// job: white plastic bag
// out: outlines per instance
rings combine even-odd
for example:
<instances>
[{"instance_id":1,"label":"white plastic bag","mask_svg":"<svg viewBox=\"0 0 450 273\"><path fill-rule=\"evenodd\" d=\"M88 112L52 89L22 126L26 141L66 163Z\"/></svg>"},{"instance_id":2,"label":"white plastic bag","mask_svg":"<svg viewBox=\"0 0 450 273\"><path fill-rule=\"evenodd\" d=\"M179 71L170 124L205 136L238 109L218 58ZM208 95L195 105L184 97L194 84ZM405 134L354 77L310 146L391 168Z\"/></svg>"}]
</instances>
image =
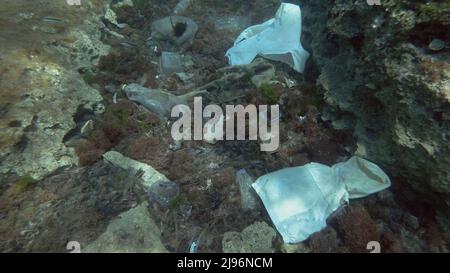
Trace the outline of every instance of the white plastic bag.
<instances>
[{"instance_id":1,"label":"white plastic bag","mask_svg":"<svg viewBox=\"0 0 450 273\"><path fill-rule=\"evenodd\" d=\"M299 72L303 72L307 60L309 56L308 52L304 50L300 42L301 28L301 11L298 5L286 3L282 3L276 14L275 18L269 20L259 25L252 26L243 31L236 40L233 47L228 50L226 54L231 65L243 65L251 63L256 56L260 55L271 60L280 61L288 64Z\"/></svg>"},{"instance_id":2,"label":"white plastic bag","mask_svg":"<svg viewBox=\"0 0 450 273\"><path fill-rule=\"evenodd\" d=\"M388 188L391 184L389 177L375 164L356 156L355 156L345 162L335 164L332 168L333 168L338 179L343 184L344 184L349 194L349 199L361 198Z\"/></svg>"},{"instance_id":3,"label":"white plastic bag","mask_svg":"<svg viewBox=\"0 0 450 273\"><path fill-rule=\"evenodd\" d=\"M275 226L282 236L285 243L297 243L306 239L312 234L326 227L326 220L337 208L348 201L348 197L357 198L385 189L390 186L390 181L386 174L376 165L359 157L353 157L346 162L337 164L332 167L317 163L310 163L303 166L284 169L261 176L252 185L263 202L265 207Z\"/></svg>"}]
</instances>

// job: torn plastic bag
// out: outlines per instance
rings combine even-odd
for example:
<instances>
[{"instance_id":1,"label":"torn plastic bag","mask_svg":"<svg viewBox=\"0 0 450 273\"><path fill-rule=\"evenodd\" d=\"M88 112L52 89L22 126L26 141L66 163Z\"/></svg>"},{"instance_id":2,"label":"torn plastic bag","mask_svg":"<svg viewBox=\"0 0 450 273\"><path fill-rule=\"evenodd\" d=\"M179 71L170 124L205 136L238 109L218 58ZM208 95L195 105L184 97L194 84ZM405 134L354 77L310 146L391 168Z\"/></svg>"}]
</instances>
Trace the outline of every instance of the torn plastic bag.
<instances>
[{"instance_id":1,"label":"torn plastic bag","mask_svg":"<svg viewBox=\"0 0 450 273\"><path fill-rule=\"evenodd\" d=\"M251 63L256 56L259 55L272 60L279 61L289 64L295 70L299 72L303 72L307 60L309 56L308 52L304 50L300 42L301 28L301 11L298 5L287 3L282 3L276 14L275 18L268 20L262 24L249 27L240 34L236 40L233 47L228 50L226 54L231 65L243 65Z\"/></svg>"},{"instance_id":2,"label":"torn plastic bag","mask_svg":"<svg viewBox=\"0 0 450 273\"><path fill-rule=\"evenodd\" d=\"M326 227L326 220L335 210L348 201L349 196L357 198L382 190L390 186L390 180L382 170L373 163L358 157L353 157L346 162L337 164L332 167L317 163L310 163L303 166L288 168L267 174L258 178L252 186L260 197L274 224L282 236L285 243L297 243L306 239L312 234Z\"/></svg>"}]
</instances>

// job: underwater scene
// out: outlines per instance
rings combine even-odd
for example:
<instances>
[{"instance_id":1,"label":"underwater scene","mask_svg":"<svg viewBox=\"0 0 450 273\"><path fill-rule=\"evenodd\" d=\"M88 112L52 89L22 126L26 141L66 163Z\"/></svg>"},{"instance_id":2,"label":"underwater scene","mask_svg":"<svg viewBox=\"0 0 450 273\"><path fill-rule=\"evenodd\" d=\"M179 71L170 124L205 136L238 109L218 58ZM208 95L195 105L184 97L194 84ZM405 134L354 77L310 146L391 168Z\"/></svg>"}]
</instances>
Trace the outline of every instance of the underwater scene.
<instances>
[{"instance_id":1,"label":"underwater scene","mask_svg":"<svg viewBox=\"0 0 450 273\"><path fill-rule=\"evenodd\" d=\"M0 0L0 253L370 253L447 253L450 249L450 1L446 0L290 0Z\"/></svg>"}]
</instances>

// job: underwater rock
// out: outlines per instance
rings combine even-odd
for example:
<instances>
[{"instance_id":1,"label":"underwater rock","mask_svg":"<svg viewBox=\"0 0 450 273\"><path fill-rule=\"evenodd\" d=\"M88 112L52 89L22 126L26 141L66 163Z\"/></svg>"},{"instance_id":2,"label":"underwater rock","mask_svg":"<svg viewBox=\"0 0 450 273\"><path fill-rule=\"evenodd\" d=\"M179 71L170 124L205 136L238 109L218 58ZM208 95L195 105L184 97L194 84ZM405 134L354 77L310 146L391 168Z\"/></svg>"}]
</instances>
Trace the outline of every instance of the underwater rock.
<instances>
[{"instance_id":1,"label":"underwater rock","mask_svg":"<svg viewBox=\"0 0 450 273\"><path fill-rule=\"evenodd\" d=\"M198 29L198 25L191 19L186 17L178 16L169 16L153 22L151 27L152 31L152 37L158 40L166 40L171 42L178 46L179 46L193 39Z\"/></svg>"},{"instance_id":2,"label":"underwater rock","mask_svg":"<svg viewBox=\"0 0 450 273\"><path fill-rule=\"evenodd\" d=\"M105 20L106 20L112 24L119 28L121 28L125 27L125 24L122 24L118 23L117 18L117 16L113 9L112 10L110 6L108 3L105 7L105 12L104 16Z\"/></svg>"},{"instance_id":3,"label":"underwater rock","mask_svg":"<svg viewBox=\"0 0 450 273\"><path fill-rule=\"evenodd\" d=\"M332 122L341 119L344 114L351 118L346 129L352 129L360 147L365 147L364 151L368 159L380 165L393 176L401 178L401 186L412 188L426 199L432 199L440 208L446 201L450 208L450 174L447 169L450 164L449 120L450 106L450 66L446 57L436 57L428 55L428 45L430 38L445 37L445 30L450 24L448 3L433 1L422 3L388 1L382 3L383 8L379 9L369 6L364 1L360 2L327 4L311 0L306 0L302 2L303 20L303 45L312 51L311 67L306 69L306 77L317 82L319 91L323 94L326 101L324 111L335 114L329 115L328 120ZM378 18L383 18L383 24L373 24ZM371 83L370 88L365 85Z\"/></svg>"},{"instance_id":4,"label":"underwater rock","mask_svg":"<svg viewBox=\"0 0 450 273\"><path fill-rule=\"evenodd\" d=\"M116 219L112 220L104 233L99 236L96 240L88 244L85 248L81 247L81 251L85 253L164 253L168 252L162 243L160 235L161 233L158 227L150 215L147 208L148 204L144 202L140 205L118 215Z\"/></svg>"},{"instance_id":5,"label":"underwater rock","mask_svg":"<svg viewBox=\"0 0 450 273\"><path fill-rule=\"evenodd\" d=\"M173 182L149 165L124 156L116 151L109 151L103 155L103 158L115 166L125 170L131 171L138 177L142 179L142 185L144 190L148 196L150 201L158 203L158 205L165 209L169 207L170 202L176 198L180 192L180 189L177 183Z\"/></svg>"},{"instance_id":6,"label":"underwater rock","mask_svg":"<svg viewBox=\"0 0 450 273\"><path fill-rule=\"evenodd\" d=\"M108 222L119 214L136 206L137 201L135 192L131 189L139 181L127 171L115 167L109 164L100 161L90 166L77 168L65 168L53 175L49 175L38 181L33 181L30 176L19 178L1 197L0 246L0 252L56 252L67 253L66 242L74 240L80 242L82 250L90 242L94 241L99 235L103 233ZM56 216L59 224L54 224ZM9 180L2 180L7 185Z\"/></svg>"},{"instance_id":7,"label":"underwater rock","mask_svg":"<svg viewBox=\"0 0 450 273\"><path fill-rule=\"evenodd\" d=\"M258 65L259 64L254 64L255 66L259 66L258 70L258 73L252 76L251 81L257 88L260 88L262 85L271 83L275 77L275 67L271 64L267 62L261 61L262 62ZM254 63L256 62L258 61L254 61Z\"/></svg>"},{"instance_id":8,"label":"underwater rock","mask_svg":"<svg viewBox=\"0 0 450 273\"><path fill-rule=\"evenodd\" d=\"M108 162L109 162L115 166L121 168L125 170L132 170L137 174L142 173L141 180L142 178L144 188L147 192L151 191L153 185L155 184L162 183L166 182L170 180L149 165L129 158L124 156L118 152L113 151L109 151L102 156Z\"/></svg>"},{"instance_id":9,"label":"underwater rock","mask_svg":"<svg viewBox=\"0 0 450 273\"><path fill-rule=\"evenodd\" d=\"M256 222L251 225L247 227L241 232L228 232L224 234L222 242L222 248L224 253L271 253L274 251L272 247L272 240L276 237L276 233L274 229L264 222Z\"/></svg>"},{"instance_id":10,"label":"underwater rock","mask_svg":"<svg viewBox=\"0 0 450 273\"><path fill-rule=\"evenodd\" d=\"M76 9L63 1L45 1L39 5L32 5L25 0L3 2L3 8L0 12L0 16L5 19L0 30L0 43L2 47L0 58L2 62L2 80L0 86L2 97L0 104L0 127L2 131L0 138L0 174L15 173L20 176L29 175L37 179L41 178L63 166L76 165L78 160L73 150L63 144L64 137L75 127L74 116L79 108L94 110L95 106L103 100L100 93L85 83L83 77L77 69L81 67L91 68L102 54L106 54L110 48L100 41L101 31L99 27L101 10L89 1ZM15 16L10 15L11 10L35 14L24 22L18 24ZM48 23L36 18L47 17L52 9L52 17L65 19L60 23ZM44 34L40 31L45 27L53 29L54 34ZM12 40L11 33L15 33Z\"/></svg>"}]
</instances>

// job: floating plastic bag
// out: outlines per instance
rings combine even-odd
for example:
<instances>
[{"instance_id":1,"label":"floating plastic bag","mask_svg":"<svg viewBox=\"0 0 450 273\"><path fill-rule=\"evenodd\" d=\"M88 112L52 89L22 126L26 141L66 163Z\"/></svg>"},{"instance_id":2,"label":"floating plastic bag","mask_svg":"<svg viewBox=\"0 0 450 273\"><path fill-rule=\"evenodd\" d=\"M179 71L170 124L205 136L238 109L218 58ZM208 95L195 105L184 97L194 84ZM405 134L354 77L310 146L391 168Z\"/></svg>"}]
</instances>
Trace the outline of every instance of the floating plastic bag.
<instances>
[{"instance_id":1,"label":"floating plastic bag","mask_svg":"<svg viewBox=\"0 0 450 273\"><path fill-rule=\"evenodd\" d=\"M307 60L309 56L308 52L304 50L300 42L301 28L301 11L298 5L286 3L282 3L276 14L275 18L268 20L262 24L249 27L240 34L236 40L233 47L228 50L226 54L231 65L243 65L251 63L256 56L260 55L271 60L280 61L288 64L299 72L303 72Z\"/></svg>"},{"instance_id":2,"label":"floating plastic bag","mask_svg":"<svg viewBox=\"0 0 450 273\"><path fill-rule=\"evenodd\" d=\"M326 227L326 219L340 206L348 201L349 196L355 199L385 189L390 186L390 181L386 174L376 165L359 157L353 157L346 162L337 164L332 167L317 163L310 163L303 166L284 169L261 176L252 185L255 190L260 197L274 224L282 236L285 243L297 243L306 239L312 234Z\"/></svg>"}]
</instances>

